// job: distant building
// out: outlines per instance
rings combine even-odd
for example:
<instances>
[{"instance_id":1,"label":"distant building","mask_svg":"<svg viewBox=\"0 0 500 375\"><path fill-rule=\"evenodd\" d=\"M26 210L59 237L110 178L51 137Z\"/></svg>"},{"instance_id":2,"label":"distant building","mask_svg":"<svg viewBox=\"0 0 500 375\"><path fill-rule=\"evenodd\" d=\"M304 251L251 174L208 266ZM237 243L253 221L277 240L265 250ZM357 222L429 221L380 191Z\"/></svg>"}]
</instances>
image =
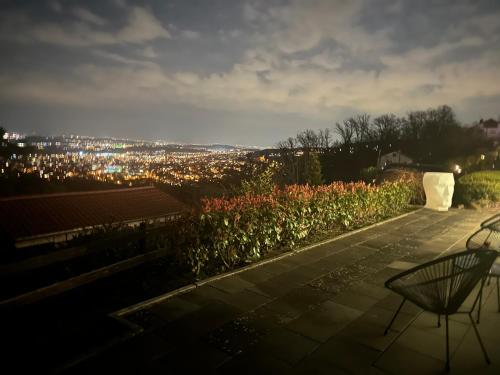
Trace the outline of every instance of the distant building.
<instances>
[{"instance_id":1,"label":"distant building","mask_svg":"<svg viewBox=\"0 0 500 375\"><path fill-rule=\"evenodd\" d=\"M165 222L174 218L187 211L187 207L172 196L154 187L143 187L139 188L116 189L97 191L11 197L0 199L0 232L4 240L11 240L18 248L47 243L65 242L84 230L110 224L117 223L133 226L151 220Z\"/></svg>"},{"instance_id":2,"label":"distant building","mask_svg":"<svg viewBox=\"0 0 500 375\"><path fill-rule=\"evenodd\" d=\"M378 168L383 168L391 164L409 164L413 163L413 160L409 157L405 155L400 151L394 151L396 152L391 152L380 156Z\"/></svg>"},{"instance_id":3,"label":"distant building","mask_svg":"<svg viewBox=\"0 0 500 375\"><path fill-rule=\"evenodd\" d=\"M485 120L481 119L478 125L480 129L482 129L485 133L488 138L496 139L500 139L500 121L497 121L491 118L487 120Z\"/></svg>"}]
</instances>

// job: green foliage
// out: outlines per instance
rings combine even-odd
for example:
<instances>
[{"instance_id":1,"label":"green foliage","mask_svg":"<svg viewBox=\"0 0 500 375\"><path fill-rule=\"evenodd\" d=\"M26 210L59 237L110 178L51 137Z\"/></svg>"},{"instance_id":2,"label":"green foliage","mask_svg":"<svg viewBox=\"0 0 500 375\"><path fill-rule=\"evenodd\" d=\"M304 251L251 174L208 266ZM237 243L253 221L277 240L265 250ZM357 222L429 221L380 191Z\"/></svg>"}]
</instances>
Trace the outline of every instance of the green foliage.
<instances>
[{"instance_id":1,"label":"green foliage","mask_svg":"<svg viewBox=\"0 0 500 375\"><path fill-rule=\"evenodd\" d=\"M410 203L418 205L423 205L426 201L425 192L423 186L423 172L409 168L404 168L402 167L398 169L394 169L384 170L377 178L375 183L379 185L387 182L391 182L403 180L404 181L411 186L413 193Z\"/></svg>"},{"instance_id":2,"label":"green foliage","mask_svg":"<svg viewBox=\"0 0 500 375\"><path fill-rule=\"evenodd\" d=\"M281 190L276 189L270 194L247 194L231 198L215 198L204 201L201 212L183 224L175 239L179 258L183 264L187 264L195 275L206 275L224 271L256 260L273 250L293 247L312 235L329 231L338 232L348 230L372 223L401 212L406 209L414 194L413 186L404 181L395 181L376 186L359 183L336 183L318 186L298 185L288 186Z\"/></svg>"},{"instance_id":3,"label":"green foliage","mask_svg":"<svg viewBox=\"0 0 500 375\"><path fill-rule=\"evenodd\" d=\"M323 180L321 166L320 161L316 153L307 153L303 157L308 159L306 165L304 172L304 182L308 184L316 186L322 184Z\"/></svg>"},{"instance_id":4,"label":"green foliage","mask_svg":"<svg viewBox=\"0 0 500 375\"><path fill-rule=\"evenodd\" d=\"M275 186L275 182L276 166L273 164L269 164L263 171L254 173L251 177L247 179L242 181L240 191L241 194L271 194L273 191Z\"/></svg>"},{"instance_id":5,"label":"green foliage","mask_svg":"<svg viewBox=\"0 0 500 375\"><path fill-rule=\"evenodd\" d=\"M500 171L482 171L468 174L463 176L456 181L454 198L456 203L463 204L470 206L485 206L494 205L500 202Z\"/></svg>"}]
</instances>

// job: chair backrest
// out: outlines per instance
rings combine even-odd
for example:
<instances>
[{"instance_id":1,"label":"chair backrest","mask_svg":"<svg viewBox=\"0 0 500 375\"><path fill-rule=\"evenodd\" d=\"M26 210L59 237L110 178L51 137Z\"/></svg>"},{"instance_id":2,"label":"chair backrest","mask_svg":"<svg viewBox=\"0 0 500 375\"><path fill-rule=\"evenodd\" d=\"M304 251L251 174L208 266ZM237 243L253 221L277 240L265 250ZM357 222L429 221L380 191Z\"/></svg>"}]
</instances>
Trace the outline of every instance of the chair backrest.
<instances>
[{"instance_id":1,"label":"chair backrest","mask_svg":"<svg viewBox=\"0 0 500 375\"><path fill-rule=\"evenodd\" d=\"M469 237L466 243L466 248L469 250L475 250L481 248L486 248L498 251L500 251L500 220L483 227L477 231Z\"/></svg>"},{"instance_id":2,"label":"chair backrest","mask_svg":"<svg viewBox=\"0 0 500 375\"><path fill-rule=\"evenodd\" d=\"M499 213L490 217L481 223L480 225L482 228L490 226L492 226L497 229L495 230L500 230L500 213Z\"/></svg>"},{"instance_id":3,"label":"chair backrest","mask_svg":"<svg viewBox=\"0 0 500 375\"><path fill-rule=\"evenodd\" d=\"M399 274L390 279L385 283L386 287L402 295L426 310L441 314L450 314L455 313L480 280L485 278L499 253L489 249L480 249L475 251L465 251L437 259L427 263L423 264Z\"/></svg>"}]
</instances>

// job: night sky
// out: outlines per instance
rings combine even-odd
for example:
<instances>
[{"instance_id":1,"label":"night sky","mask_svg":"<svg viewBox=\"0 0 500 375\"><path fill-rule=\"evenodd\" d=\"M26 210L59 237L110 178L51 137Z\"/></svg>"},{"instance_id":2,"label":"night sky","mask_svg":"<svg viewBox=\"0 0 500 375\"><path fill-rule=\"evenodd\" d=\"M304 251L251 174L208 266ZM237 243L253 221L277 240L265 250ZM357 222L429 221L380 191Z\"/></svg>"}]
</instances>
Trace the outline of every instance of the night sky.
<instances>
[{"instance_id":1,"label":"night sky","mask_svg":"<svg viewBox=\"0 0 500 375\"><path fill-rule=\"evenodd\" d=\"M329 127L348 116L364 112L376 115L387 112L403 115L408 111L449 104L463 123L500 115L500 1L309 0L305 1L264 0L90 1L0 1L0 126L30 134L75 134L169 140L174 142L219 143L270 146L302 129Z\"/></svg>"}]
</instances>

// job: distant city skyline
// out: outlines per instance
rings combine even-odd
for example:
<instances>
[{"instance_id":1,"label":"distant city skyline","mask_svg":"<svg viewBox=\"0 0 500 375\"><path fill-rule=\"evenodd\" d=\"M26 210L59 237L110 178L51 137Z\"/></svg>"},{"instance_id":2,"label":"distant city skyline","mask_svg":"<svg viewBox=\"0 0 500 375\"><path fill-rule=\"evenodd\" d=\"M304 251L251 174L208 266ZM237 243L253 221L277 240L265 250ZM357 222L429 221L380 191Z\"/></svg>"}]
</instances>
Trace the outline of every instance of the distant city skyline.
<instances>
[{"instance_id":1,"label":"distant city skyline","mask_svg":"<svg viewBox=\"0 0 500 375\"><path fill-rule=\"evenodd\" d=\"M173 143L224 144L267 147L304 129L333 128L334 123L352 115L366 112L374 116L389 112L399 115L444 104L451 105L462 123L500 116L500 1L438 1L420 2L399 0L349 1L322 0L302 1L285 0L143 1L121 0L97 1L57 0L20 2L8 0L3 2L0 14L0 125L8 130L40 135L65 134L152 140L163 139Z\"/></svg>"}]
</instances>

